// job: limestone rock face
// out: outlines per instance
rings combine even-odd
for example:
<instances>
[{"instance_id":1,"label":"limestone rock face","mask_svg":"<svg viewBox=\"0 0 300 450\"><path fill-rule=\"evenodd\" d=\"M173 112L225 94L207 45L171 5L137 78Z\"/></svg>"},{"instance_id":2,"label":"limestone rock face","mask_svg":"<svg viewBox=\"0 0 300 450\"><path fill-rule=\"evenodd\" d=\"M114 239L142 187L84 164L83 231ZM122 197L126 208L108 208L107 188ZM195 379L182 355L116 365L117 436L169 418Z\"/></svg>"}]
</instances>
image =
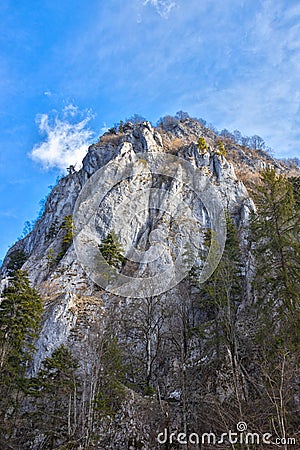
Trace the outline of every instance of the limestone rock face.
<instances>
[{"instance_id":1,"label":"limestone rock face","mask_svg":"<svg viewBox=\"0 0 300 450\"><path fill-rule=\"evenodd\" d=\"M95 293L99 295L99 290L80 265L73 244L58 262L52 262L60 251L63 234L62 224L66 216L72 215L77 197L85 184L94 173L111 161L123 163L134 159L134 155L140 153L171 153L188 161L213 183L224 204L225 208L230 210L239 228L244 228L247 223L253 204L243 183L237 179L233 165L224 157L218 155L215 136L195 121L187 120L170 132L155 129L147 122L135 125L129 123L125 125L122 133L116 134L105 133L97 144L91 145L84 159L82 169L61 179L52 191L47 200L43 216L36 224L32 232L9 251L2 268L3 274L10 255L16 248L22 248L29 256L23 268L28 272L30 279L45 299L45 316L34 364L34 371L38 370L41 361L52 353L53 349L70 339L71 330L80 325L80 308L77 304L79 298L92 297ZM142 178L132 179L131 185L118 187L105 198L97 217L101 239L108 232L109 228L116 220L114 213L118 204L131 197L136 189L154 187L155 181L148 173ZM155 221L163 220L161 212L154 213L145 209L135 219L131 225L122 222L124 246L128 248L133 245L145 248L150 233L153 229ZM159 207L164 201L162 190L173 191L177 189L177 195L181 196L183 203L188 196L180 182L180 176L175 180L156 183L160 190L154 202ZM195 213L205 226L207 219L203 206L196 203L192 206ZM208 144L208 151L201 155L197 146L197 138L204 136ZM168 232L162 221L160 229ZM175 139L177 147L175 152L172 146ZM138 200L131 208L138 208ZM141 200L146 203L150 200L145 197Z\"/></svg>"},{"instance_id":2,"label":"limestone rock face","mask_svg":"<svg viewBox=\"0 0 300 450\"><path fill-rule=\"evenodd\" d=\"M120 133L105 133L98 142L90 147L80 170L62 178L53 189L47 200L44 213L31 233L9 250L2 268L4 286L6 265L13 251L21 248L29 257L22 268L28 272L31 282L39 291L44 299L44 317L41 332L36 344L36 352L29 375L36 374L45 358L51 355L54 349L63 343L70 348L80 363L80 371L92 374L96 369L95 344L104 334L105 327L110 323L112 310L116 330L137 316L142 321L141 310L151 296L146 294L138 299L119 297L99 287L79 260L73 244L62 254L62 244L65 232L63 224L67 216L72 216L79 195L96 172L113 162L116 168L136 162L136 154L147 154L170 155L183 159L196 169L200 181L211 183L225 210L229 211L239 229L242 242L247 243L247 227L250 213L254 206L243 183L236 175L234 165L225 157L218 153L217 136L195 121L188 119L168 131L153 128L149 122L134 125L127 122ZM206 207L189 192L184 183L184 178L179 169L175 179L154 176L145 169L135 173L135 168L143 165L144 159L140 158L129 178L107 192L95 215L95 225L100 243L110 230L114 229L121 239L125 254L129 258L133 247L141 252L149 251L149 239L155 241L155 231L163 235L170 251L148 266L149 273L163 271L183 242L180 236L184 234L186 225L177 221L176 227L171 228L169 216L164 213L168 193L176 194L179 206L188 203L191 207L191 214L196 217L202 227L210 226ZM168 381L165 386L164 398L172 398L175 403L180 401L177 369L178 361L174 360L169 363L173 370L164 375ZM162 298L165 317L169 317L171 309L168 305L177 305L184 296L184 280L182 283L163 293ZM126 426L114 439L115 448L127 448L126 435L130 427L125 420ZM133 430L138 422L133 405L136 394L132 395L130 402L130 419ZM197 144L200 135L205 138L208 148L206 152L200 153ZM146 271L145 265L140 259L137 264L139 275ZM149 448L145 431L143 439L143 449ZM246 164L262 165L266 163L258 158L258 163L251 161ZM133 353L139 349L133 349L130 342L123 342ZM86 201L91 201L93 192L97 192L96 186L92 186L91 195ZM251 258L246 266L251 278ZM191 361L198 355L196 349ZM136 196L136 192L142 192L141 197ZM123 204L123 213L118 206ZM198 246L203 241L199 237Z\"/></svg>"}]
</instances>

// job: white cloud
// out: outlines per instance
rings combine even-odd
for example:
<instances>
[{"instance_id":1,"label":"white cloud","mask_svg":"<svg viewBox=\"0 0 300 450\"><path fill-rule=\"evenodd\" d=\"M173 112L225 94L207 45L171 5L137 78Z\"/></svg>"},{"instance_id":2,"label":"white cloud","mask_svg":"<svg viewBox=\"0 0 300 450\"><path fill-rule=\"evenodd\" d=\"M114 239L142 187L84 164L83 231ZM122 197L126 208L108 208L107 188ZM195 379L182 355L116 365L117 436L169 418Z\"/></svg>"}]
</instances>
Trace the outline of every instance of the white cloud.
<instances>
[{"instance_id":1,"label":"white cloud","mask_svg":"<svg viewBox=\"0 0 300 450\"><path fill-rule=\"evenodd\" d=\"M14 212L10 211L0 211L0 216L3 217L13 218L16 219L17 217L17 216Z\"/></svg>"},{"instance_id":2,"label":"white cloud","mask_svg":"<svg viewBox=\"0 0 300 450\"><path fill-rule=\"evenodd\" d=\"M285 1L279 0L275 3L269 0L260 3L253 3L253 10L247 16L242 24L243 30L234 22L236 34L230 35L225 28L220 28L214 39L224 42L222 55L222 59L216 58L220 76L216 78L218 74L213 65L208 73L208 78L212 73L212 79L216 83L203 83L203 88L195 93L194 86L186 91L184 96L177 96L182 103L176 107L189 111L192 115L201 116L208 121L213 123L217 128L239 129L243 134L250 135L257 134L263 137L269 147L273 148L276 156L299 156L300 120L300 26L299 21L300 7L289 8ZM228 43L233 52L226 57L225 44L230 37ZM210 18L215 24L216 13ZM203 59L203 71L205 68L205 60ZM225 23L232 23L228 19ZM208 32L207 39L211 38Z\"/></svg>"},{"instance_id":3,"label":"white cloud","mask_svg":"<svg viewBox=\"0 0 300 450\"><path fill-rule=\"evenodd\" d=\"M103 127L101 127L100 132L101 135L108 131L109 129L109 128L105 122L103 125Z\"/></svg>"},{"instance_id":4,"label":"white cloud","mask_svg":"<svg viewBox=\"0 0 300 450\"><path fill-rule=\"evenodd\" d=\"M176 2L171 0L144 0L144 5L150 4L150 5L154 6L157 12L161 17L168 18L170 11L176 6Z\"/></svg>"},{"instance_id":5,"label":"white cloud","mask_svg":"<svg viewBox=\"0 0 300 450\"><path fill-rule=\"evenodd\" d=\"M67 119L69 115L71 117L75 117L80 114L81 114L79 109L78 106L75 105L71 103L64 107L63 112L63 117Z\"/></svg>"},{"instance_id":6,"label":"white cloud","mask_svg":"<svg viewBox=\"0 0 300 450\"><path fill-rule=\"evenodd\" d=\"M90 111L80 112L76 106L72 105L67 105L62 112L62 120L58 113L52 114L41 114L36 117L36 121L38 125L40 133L46 137L42 143L35 145L30 154L32 159L42 164L45 169L57 168L64 170L72 164L78 169L81 165L82 160L87 152L88 146L94 134L87 126L93 116Z\"/></svg>"}]
</instances>

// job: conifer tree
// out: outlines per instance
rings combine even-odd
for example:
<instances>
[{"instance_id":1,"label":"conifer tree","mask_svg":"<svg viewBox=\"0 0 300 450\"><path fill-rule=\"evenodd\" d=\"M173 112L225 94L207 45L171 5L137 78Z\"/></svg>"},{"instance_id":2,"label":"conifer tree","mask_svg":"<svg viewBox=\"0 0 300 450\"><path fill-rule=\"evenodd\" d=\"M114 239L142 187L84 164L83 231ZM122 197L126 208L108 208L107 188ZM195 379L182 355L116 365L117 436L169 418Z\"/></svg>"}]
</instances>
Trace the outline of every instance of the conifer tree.
<instances>
[{"instance_id":1,"label":"conifer tree","mask_svg":"<svg viewBox=\"0 0 300 450\"><path fill-rule=\"evenodd\" d=\"M200 154L203 154L207 152L209 148L203 136L202 136L200 137L199 137L197 145L199 150Z\"/></svg>"},{"instance_id":2,"label":"conifer tree","mask_svg":"<svg viewBox=\"0 0 300 450\"><path fill-rule=\"evenodd\" d=\"M299 209L295 200L292 183L282 174L278 175L274 169L269 168L261 173L262 184L258 186L254 197L257 210L252 219L252 236L254 251L256 258L256 274L254 288L262 305L266 306L274 304L280 308L282 312L288 314L288 311L294 311L299 307L300 285L299 275L300 271L299 253L300 249L299 239L300 223Z\"/></svg>"},{"instance_id":3,"label":"conifer tree","mask_svg":"<svg viewBox=\"0 0 300 450\"><path fill-rule=\"evenodd\" d=\"M292 177L288 180L292 183L293 186L294 196L297 208L300 208L300 177Z\"/></svg>"},{"instance_id":4,"label":"conifer tree","mask_svg":"<svg viewBox=\"0 0 300 450\"><path fill-rule=\"evenodd\" d=\"M227 238L223 254L220 262L217 268L208 280L201 286L200 295L200 302L213 316L216 314L218 318L217 323L223 327L222 334L226 330L228 338L232 331L230 329L238 306L241 302L243 298L243 290L244 284L242 259L237 230L233 221L227 213L226 221L227 223ZM206 250L203 252L206 253L211 242L211 231L209 230L206 235L205 244Z\"/></svg>"},{"instance_id":5,"label":"conifer tree","mask_svg":"<svg viewBox=\"0 0 300 450\"><path fill-rule=\"evenodd\" d=\"M296 393L299 374L299 362L300 316L299 310L300 286L299 203L297 197L297 183L289 180L282 174L277 174L274 169L268 168L261 173L261 183L257 188L254 197L257 209L251 219L252 246L255 259L255 276L253 282L253 286L256 302L256 340L259 346L256 358L259 364L256 370L256 378L259 373L261 398L256 405L258 413L264 414L268 409L273 430L285 438L288 429L299 429L299 421L295 412L298 408L296 397Z\"/></svg>"},{"instance_id":6,"label":"conifer tree","mask_svg":"<svg viewBox=\"0 0 300 450\"><path fill-rule=\"evenodd\" d=\"M76 435L77 427L77 402L78 380L76 372L79 366L77 361L66 346L62 345L55 349L51 356L45 359L40 370L35 378L28 381L28 393L35 399L33 409L27 419L31 418L33 430L37 430L45 435L44 448L55 448L58 442L66 444L70 439Z\"/></svg>"},{"instance_id":7,"label":"conifer tree","mask_svg":"<svg viewBox=\"0 0 300 450\"><path fill-rule=\"evenodd\" d=\"M121 405L121 404L125 397L125 392L124 385L122 384L125 379L124 369L122 361L122 353L116 338L104 340L102 351L101 360L102 369L99 375L95 405L96 410L100 417L110 416L114 416L117 412Z\"/></svg>"},{"instance_id":8,"label":"conifer tree","mask_svg":"<svg viewBox=\"0 0 300 450\"><path fill-rule=\"evenodd\" d=\"M23 265L26 261L28 257L24 251L20 249L19 249L12 251L9 255L9 260L7 266L7 272L8 276L12 276L17 270L20 270Z\"/></svg>"},{"instance_id":9,"label":"conifer tree","mask_svg":"<svg viewBox=\"0 0 300 450\"><path fill-rule=\"evenodd\" d=\"M25 272L17 270L11 278L8 287L4 289L1 299L0 308L0 448L3 448L5 437L10 436L14 429L14 421L18 414L19 405L26 386L26 369L30 360L34 347L33 343L39 329L42 313L42 301L37 291L31 287L29 281Z\"/></svg>"},{"instance_id":10,"label":"conifer tree","mask_svg":"<svg viewBox=\"0 0 300 450\"><path fill-rule=\"evenodd\" d=\"M226 150L222 141L219 140L217 143L218 144L218 148L216 152L218 155L222 156L226 156Z\"/></svg>"},{"instance_id":11,"label":"conifer tree","mask_svg":"<svg viewBox=\"0 0 300 450\"><path fill-rule=\"evenodd\" d=\"M256 213L252 215L251 228L256 272L253 284L254 291L256 296L261 325L262 338L266 351L277 348L286 347L295 349L299 344L299 323L300 314L299 310L300 290L300 245L299 241L300 225L300 216L299 207L294 195L293 184L283 174L277 174L275 170L269 168L261 173L261 183L258 187L254 196L257 209Z\"/></svg>"},{"instance_id":12,"label":"conifer tree","mask_svg":"<svg viewBox=\"0 0 300 450\"><path fill-rule=\"evenodd\" d=\"M212 338L207 340L205 353L215 360L215 365L217 370L221 369L228 356L233 378L233 384L238 415L237 419L241 419L243 414L242 407L243 387L244 389L241 373L239 351L239 333L237 325L237 310L243 299L244 293L244 269L236 226L228 213L226 218L227 224L227 238L223 254L220 262L216 270L207 281L200 286L199 304L206 319L200 328L204 336L210 335ZM209 229L205 240L206 254L210 244L214 245L214 239Z\"/></svg>"},{"instance_id":13,"label":"conifer tree","mask_svg":"<svg viewBox=\"0 0 300 450\"><path fill-rule=\"evenodd\" d=\"M42 301L37 291L31 287L26 273L18 269L14 274L8 286L4 289L0 306L0 347L1 351L0 362L0 373L4 370L9 373L17 373L20 369L20 364L24 364L28 360L33 349L33 341L37 334L40 325L42 310Z\"/></svg>"},{"instance_id":14,"label":"conifer tree","mask_svg":"<svg viewBox=\"0 0 300 450\"><path fill-rule=\"evenodd\" d=\"M116 235L112 232L113 233L109 233L99 246L99 249L103 256L106 260L108 264L120 269L124 261L123 250L121 245L118 240Z\"/></svg>"},{"instance_id":15,"label":"conifer tree","mask_svg":"<svg viewBox=\"0 0 300 450\"><path fill-rule=\"evenodd\" d=\"M63 257L69 248L73 241L74 233L74 227L72 215L68 215L66 216L65 216L64 220L60 228L64 231L64 233L62 239L61 250L57 257L57 262L59 262Z\"/></svg>"}]
</instances>

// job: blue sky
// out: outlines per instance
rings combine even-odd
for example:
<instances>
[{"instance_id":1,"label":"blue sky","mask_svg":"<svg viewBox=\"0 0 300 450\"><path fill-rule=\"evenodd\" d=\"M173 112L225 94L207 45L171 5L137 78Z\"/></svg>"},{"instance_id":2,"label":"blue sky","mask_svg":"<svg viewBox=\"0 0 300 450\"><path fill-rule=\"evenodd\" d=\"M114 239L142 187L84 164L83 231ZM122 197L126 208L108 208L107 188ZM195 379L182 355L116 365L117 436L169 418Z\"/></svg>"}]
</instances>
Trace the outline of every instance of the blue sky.
<instances>
[{"instance_id":1,"label":"blue sky","mask_svg":"<svg viewBox=\"0 0 300 450\"><path fill-rule=\"evenodd\" d=\"M188 111L192 116L201 117L219 128L238 129L245 135L259 134L273 148L276 156L287 157L300 156L298 144L300 135L300 2L291 0L93 0L86 2L78 0L1 0L0 13L0 259L22 231L24 222L35 218L39 209L39 202L49 191L48 187L67 166L80 160L86 151L88 143L99 136L107 126L138 113L155 122L164 114L174 114L179 110Z\"/></svg>"}]
</instances>

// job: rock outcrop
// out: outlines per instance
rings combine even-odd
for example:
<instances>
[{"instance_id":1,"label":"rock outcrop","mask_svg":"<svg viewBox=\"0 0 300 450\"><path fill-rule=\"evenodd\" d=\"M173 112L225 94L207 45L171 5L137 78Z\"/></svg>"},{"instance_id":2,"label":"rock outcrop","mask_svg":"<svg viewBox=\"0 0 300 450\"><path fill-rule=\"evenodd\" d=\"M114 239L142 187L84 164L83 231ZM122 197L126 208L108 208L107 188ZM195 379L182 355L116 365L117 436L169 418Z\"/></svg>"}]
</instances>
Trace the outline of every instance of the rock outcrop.
<instances>
[{"instance_id":1,"label":"rock outcrop","mask_svg":"<svg viewBox=\"0 0 300 450\"><path fill-rule=\"evenodd\" d=\"M132 384L141 382L137 361L133 362L134 354L144 359L144 367L140 371L148 378L154 376L152 385L157 386L155 399L150 389L145 397L126 386L126 401L115 416L108 419L106 424L93 424L100 437L90 448L135 449L154 449L155 433L163 430L170 417L170 408L175 411L182 399L182 374L179 370L178 356L170 354L173 347L166 343L170 337L169 326L174 329L173 341L180 340L176 333L177 323L172 312L181 305L187 295L187 288L184 280L170 289L161 293L159 301L150 294L138 298L118 296L96 284L86 267L82 265L73 242L62 252L66 218L72 216L78 197L93 175L111 161L118 167L134 162L137 154L139 167L144 163L141 154L145 154L146 163L148 154L169 155L184 159L196 170L199 177L212 185L225 210L229 212L239 230L241 242L246 244L249 215L254 206L245 186L235 173L234 161L239 153L239 169L247 167L250 172L255 172L264 165L271 164L283 170L279 162L258 154L256 160L248 157L245 150L238 146L224 142L228 157L222 156L218 150L218 137L196 121L189 119L179 123L171 130L154 129L148 121L134 125L127 122L120 133L105 133L96 144L90 146L81 169L62 178L54 188L48 197L43 215L37 222L32 232L9 250L2 267L4 280L7 263L15 250L20 249L26 253L27 259L22 269L27 271L32 284L38 289L44 300L44 318L32 365L28 373L30 377L36 375L44 359L62 344L67 346L79 362L79 371L85 383L85 396L90 398L90 405L83 404L83 415L90 417L88 409L93 401L93 378L101 369L99 359L99 342L105 338L107 331L113 329L112 335L117 337L126 354L127 363L132 363ZM210 225L207 208L189 192L184 183L184 177L178 173L175 178L154 176L143 171L135 173L106 194L96 214L96 228L98 232L99 242L113 229L117 232L127 258L132 247L144 253L149 249L149 236L157 229L168 243L169 255L145 267L142 260L136 261L133 269L140 275L163 270L184 240L177 236L185 234L186 225L176 222L172 229L171 220L161 209L165 209L166 199L162 192L173 193L183 204L188 203L200 226L204 228ZM195 337L189 343L187 362L192 370L209 357L201 355L199 343ZM119 204L129 205L122 211L129 219L143 202L144 208L132 221L123 220L118 224ZM222 380L220 375L220 398L230 394L227 380ZM244 246L244 260L251 279L251 259ZM204 153L199 151L198 140L203 135L208 148ZM141 420L148 407L151 411L153 429L146 420ZM152 207L148 194L136 199L136 191L150 189ZM247 298L243 298L241 309L247 308ZM81 427L89 427L81 417ZM132 268L127 262L127 277ZM203 239L198 238L198 246L203 245ZM171 243L170 237L172 233L177 234ZM165 347L156 353L159 344ZM193 320L200 320L196 313ZM165 343L160 342L168 334ZM174 418L173 427L177 424ZM151 338L146 333L152 333Z\"/></svg>"}]
</instances>

